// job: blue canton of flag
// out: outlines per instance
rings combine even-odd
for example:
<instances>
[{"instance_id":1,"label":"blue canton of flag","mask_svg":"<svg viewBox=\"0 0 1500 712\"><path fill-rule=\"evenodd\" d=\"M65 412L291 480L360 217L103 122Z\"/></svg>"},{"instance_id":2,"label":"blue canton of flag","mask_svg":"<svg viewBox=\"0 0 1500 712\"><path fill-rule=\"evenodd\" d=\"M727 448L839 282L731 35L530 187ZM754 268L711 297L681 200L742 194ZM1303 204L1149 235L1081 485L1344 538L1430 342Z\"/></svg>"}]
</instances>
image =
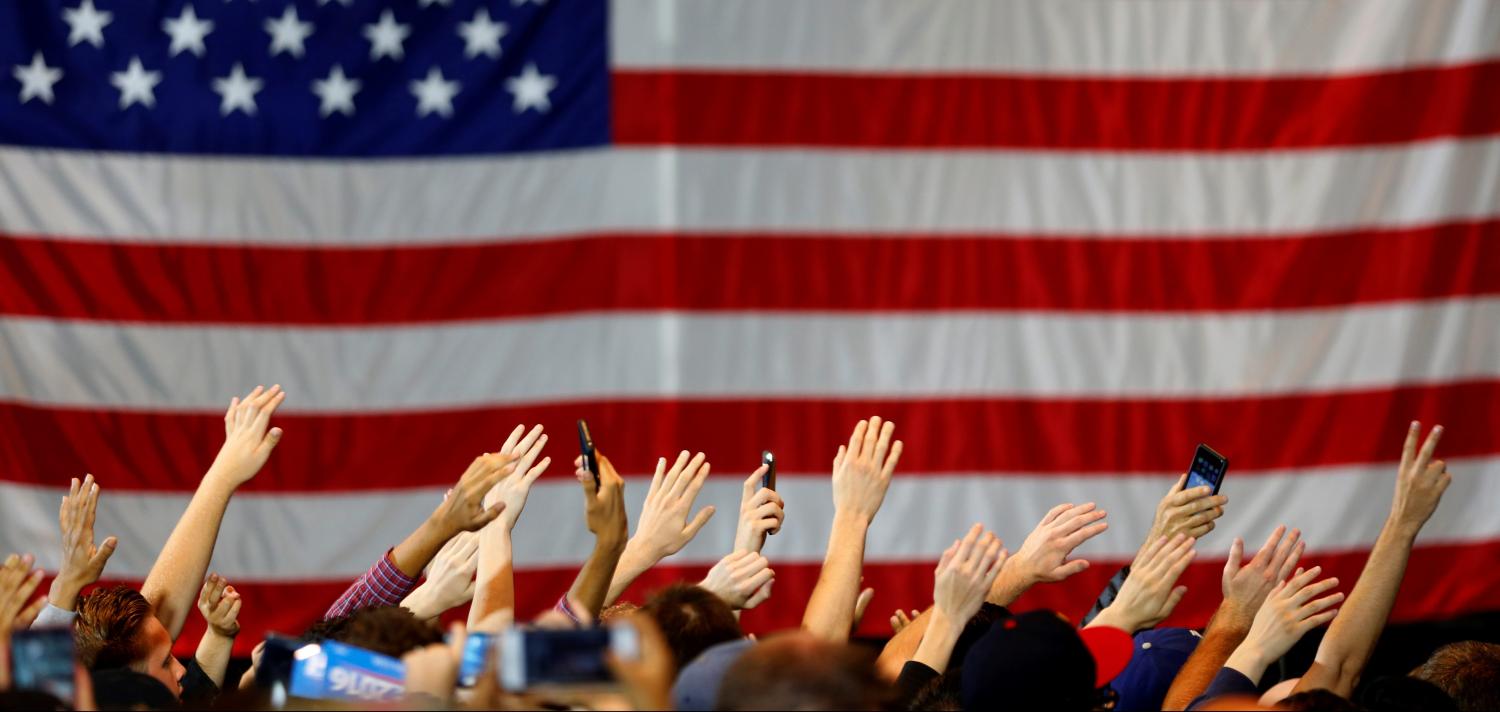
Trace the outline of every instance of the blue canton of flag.
<instances>
[{"instance_id":1,"label":"blue canton of flag","mask_svg":"<svg viewBox=\"0 0 1500 712\"><path fill-rule=\"evenodd\" d=\"M0 6L0 143L71 148L200 154L375 156L497 153L597 146L609 141L609 87L606 5L602 0L198 0L146 3L135 0L29 0Z\"/></svg>"}]
</instances>

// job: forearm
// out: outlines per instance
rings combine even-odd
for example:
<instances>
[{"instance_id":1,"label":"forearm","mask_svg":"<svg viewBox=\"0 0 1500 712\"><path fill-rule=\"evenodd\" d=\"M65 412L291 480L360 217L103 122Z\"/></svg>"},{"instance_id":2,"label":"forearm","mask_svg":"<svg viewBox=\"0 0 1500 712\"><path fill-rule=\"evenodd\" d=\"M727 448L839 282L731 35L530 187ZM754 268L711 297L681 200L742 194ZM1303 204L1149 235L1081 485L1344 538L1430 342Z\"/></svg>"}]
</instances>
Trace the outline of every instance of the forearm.
<instances>
[{"instance_id":1,"label":"forearm","mask_svg":"<svg viewBox=\"0 0 1500 712\"><path fill-rule=\"evenodd\" d=\"M986 596L986 602L1003 607L1009 607L1036 582L1016 566L1005 565Z\"/></svg>"},{"instance_id":2,"label":"forearm","mask_svg":"<svg viewBox=\"0 0 1500 712\"><path fill-rule=\"evenodd\" d=\"M912 659L927 666L940 673L946 670L954 647L962 631L966 621L955 621L941 610L934 610L930 616L930 622Z\"/></svg>"},{"instance_id":3,"label":"forearm","mask_svg":"<svg viewBox=\"0 0 1500 712\"><path fill-rule=\"evenodd\" d=\"M867 520L836 514L830 536L825 560L805 611L802 627L817 636L833 642L846 642L850 633L850 625L858 593L866 536L869 524Z\"/></svg>"},{"instance_id":4,"label":"forearm","mask_svg":"<svg viewBox=\"0 0 1500 712\"><path fill-rule=\"evenodd\" d=\"M1243 641L1249 630L1249 622L1222 606L1210 621L1201 640L1175 677L1163 701L1163 709L1168 710L1185 710L1188 704L1203 694L1230 656Z\"/></svg>"},{"instance_id":5,"label":"forearm","mask_svg":"<svg viewBox=\"0 0 1500 712\"><path fill-rule=\"evenodd\" d=\"M895 680L900 674L905 663L913 658L924 637L932 618L932 609L928 608L899 631L895 633L882 650L876 662L877 674L887 680Z\"/></svg>"},{"instance_id":6,"label":"forearm","mask_svg":"<svg viewBox=\"0 0 1500 712\"><path fill-rule=\"evenodd\" d=\"M228 665L231 658L234 638L220 635L211 629L204 632L194 656L199 666L204 672L218 687L223 688Z\"/></svg>"},{"instance_id":7,"label":"forearm","mask_svg":"<svg viewBox=\"0 0 1500 712\"><path fill-rule=\"evenodd\" d=\"M196 598L209 566L222 520L234 490L221 479L212 467L203 480L151 568L141 589L143 595L152 606L154 613L174 639L179 635L190 612L194 609Z\"/></svg>"},{"instance_id":8,"label":"forearm","mask_svg":"<svg viewBox=\"0 0 1500 712\"><path fill-rule=\"evenodd\" d=\"M447 541L453 537L455 533L444 530L430 517L391 551L391 561L405 576L418 577Z\"/></svg>"},{"instance_id":9,"label":"forearm","mask_svg":"<svg viewBox=\"0 0 1500 712\"><path fill-rule=\"evenodd\" d=\"M1398 592L1416 534L1413 530L1388 522L1377 539L1361 575L1323 638L1313 664L1294 691L1301 691L1325 688L1345 697L1350 695L1384 627Z\"/></svg>"},{"instance_id":10,"label":"forearm","mask_svg":"<svg viewBox=\"0 0 1500 712\"><path fill-rule=\"evenodd\" d=\"M1243 675L1253 684L1258 685L1266 669L1274 659L1266 653L1255 646L1242 642L1226 660L1224 667L1230 668L1239 672Z\"/></svg>"},{"instance_id":11,"label":"forearm","mask_svg":"<svg viewBox=\"0 0 1500 712\"><path fill-rule=\"evenodd\" d=\"M469 616L469 628L473 629L488 616L498 611L515 608L514 573L511 535L508 529L498 522L481 530L478 558L478 574L474 597Z\"/></svg>"},{"instance_id":12,"label":"forearm","mask_svg":"<svg viewBox=\"0 0 1500 712\"><path fill-rule=\"evenodd\" d=\"M86 584L65 572L60 572L51 584L48 594L48 603L57 608L66 611L76 611L78 597Z\"/></svg>"},{"instance_id":13,"label":"forearm","mask_svg":"<svg viewBox=\"0 0 1500 712\"><path fill-rule=\"evenodd\" d=\"M635 580L659 562L660 558L643 551L634 539L626 544L611 580L607 595L603 603L605 607L612 605L618 600Z\"/></svg>"},{"instance_id":14,"label":"forearm","mask_svg":"<svg viewBox=\"0 0 1500 712\"><path fill-rule=\"evenodd\" d=\"M596 546L569 591L570 599L583 606L587 614L596 619L603 609L605 600L609 593L611 582L624 549L624 543L617 543L601 538L596 541Z\"/></svg>"}]
</instances>

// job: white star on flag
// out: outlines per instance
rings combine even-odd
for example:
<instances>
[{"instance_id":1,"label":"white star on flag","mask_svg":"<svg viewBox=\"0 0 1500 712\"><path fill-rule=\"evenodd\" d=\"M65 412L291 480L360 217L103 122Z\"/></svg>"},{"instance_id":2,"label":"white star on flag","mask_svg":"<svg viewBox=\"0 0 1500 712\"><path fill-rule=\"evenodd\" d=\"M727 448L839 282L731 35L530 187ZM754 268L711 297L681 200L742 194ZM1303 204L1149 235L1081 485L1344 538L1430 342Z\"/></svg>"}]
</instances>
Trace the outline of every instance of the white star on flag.
<instances>
[{"instance_id":1,"label":"white star on flag","mask_svg":"<svg viewBox=\"0 0 1500 712\"><path fill-rule=\"evenodd\" d=\"M174 56L185 50L190 51L197 56L203 56L206 50L204 39L213 30L214 22L206 20L199 20L192 5L186 5L178 17L165 19L162 24L164 31L171 36L169 56Z\"/></svg>"},{"instance_id":2,"label":"white star on flag","mask_svg":"<svg viewBox=\"0 0 1500 712\"><path fill-rule=\"evenodd\" d=\"M42 52L36 52L30 65L16 65L12 75L22 84L21 88L19 102L23 104L34 98L39 98L44 104L51 104L54 99L53 85L63 77L62 69L49 67L45 64Z\"/></svg>"},{"instance_id":3,"label":"white star on flag","mask_svg":"<svg viewBox=\"0 0 1500 712\"><path fill-rule=\"evenodd\" d=\"M263 87L263 81L257 78L247 77L240 63L236 63L227 77L217 78L212 82L214 91L221 94L221 114L226 116L239 109L249 116L256 112L255 94Z\"/></svg>"},{"instance_id":4,"label":"white star on flag","mask_svg":"<svg viewBox=\"0 0 1500 712\"><path fill-rule=\"evenodd\" d=\"M112 13L97 11L92 0L83 0L80 6L63 10L63 19L70 26L69 41L70 48L86 40L95 47L102 47L104 43L103 30L112 20Z\"/></svg>"},{"instance_id":5,"label":"white star on flag","mask_svg":"<svg viewBox=\"0 0 1500 712\"><path fill-rule=\"evenodd\" d=\"M400 61L404 56L403 40L411 33L410 26L395 22L393 11L387 9L382 14L379 23L367 25L364 30L364 35L371 43L371 60L377 60L386 55Z\"/></svg>"},{"instance_id":6,"label":"white star on flag","mask_svg":"<svg viewBox=\"0 0 1500 712\"><path fill-rule=\"evenodd\" d=\"M420 81L414 80L410 82L410 89L418 100L417 115L421 117L431 113L436 113L444 117L451 116L453 112L452 99L459 90L459 81L445 81L439 67L432 67L425 78Z\"/></svg>"},{"instance_id":7,"label":"white star on flag","mask_svg":"<svg viewBox=\"0 0 1500 712\"><path fill-rule=\"evenodd\" d=\"M534 63L528 62L521 75L506 79L506 89L514 94L513 109L514 113L521 113L532 108L544 113L550 110L549 92L556 86L556 77L540 74Z\"/></svg>"},{"instance_id":8,"label":"white star on flag","mask_svg":"<svg viewBox=\"0 0 1500 712\"><path fill-rule=\"evenodd\" d=\"M492 22L487 9L481 8L476 11L472 21L459 23L458 33L465 39L465 58L473 58L482 54L497 59L501 54L500 40L507 32L506 24Z\"/></svg>"},{"instance_id":9,"label":"white star on flag","mask_svg":"<svg viewBox=\"0 0 1500 712\"><path fill-rule=\"evenodd\" d=\"M137 102L149 108L154 107L154 88L161 80L161 73L157 71L145 71L139 57L133 57L125 72L115 72L111 74L111 84L120 91L120 107L122 111Z\"/></svg>"},{"instance_id":10,"label":"white star on flag","mask_svg":"<svg viewBox=\"0 0 1500 712\"><path fill-rule=\"evenodd\" d=\"M320 99L320 116L327 117L334 113L342 113L351 117L355 112L353 97L360 90L361 82L347 78L340 65L334 65L327 78L314 81L312 90Z\"/></svg>"},{"instance_id":11,"label":"white star on flag","mask_svg":"<svg viewBox=\"0 0 1500 712\"><path fill-rule=\"evenodd\" d=\"M270 55L274 57L280 52L285 51L298 58L302 57L305 52L304 42L313 32L313 23L299 21L294 7L288 5L279 19L266 19L264 26L267 32L271 34Z\"/></svg>"}]
</instances>

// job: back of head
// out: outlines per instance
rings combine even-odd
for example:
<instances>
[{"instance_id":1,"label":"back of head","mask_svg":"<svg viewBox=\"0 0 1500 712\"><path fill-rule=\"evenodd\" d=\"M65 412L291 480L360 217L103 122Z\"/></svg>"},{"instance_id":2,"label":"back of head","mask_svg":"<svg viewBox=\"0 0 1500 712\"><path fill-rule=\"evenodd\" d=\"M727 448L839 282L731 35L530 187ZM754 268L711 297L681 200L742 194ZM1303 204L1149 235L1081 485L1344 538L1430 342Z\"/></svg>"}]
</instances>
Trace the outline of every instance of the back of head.
<instances>
[{"instance_id":1,"label":"back of head","mask_svg":"<svg viewBox=\"0 0 1500 712\"><path fill-rule=\"evenodd\" d=\"M120 668L97 671L92 674L92 684L97 708L103 710L136 710L140 709L157 710L179 709L181 705L174 693L156 679L148 675Z\"/></svg>"},{"instance_id":2,"label":"back of head","mask_svg":"<svg viewBox=\"0 0 1500 712\"><path fill-rule=\"evenodd\" d=\"M409 610L399 606L376 606L359 609L345 615L319 621L302 636L302 642L319 642L323 640L332 640L397 658L412 650L443 641L443 635L437 628L416 618Z\"/></svg>"},{"instance_id":3,"label":"back of head","mask_svg":"<svg viewBox=\"0 0 1500 712\"><path fill-rule=\"evenodd\" d=\"M995 708L1083 710L1093 709L1097 700L1095 662L1090 652L1071 624L1048 611L1035 611L999 621L971 648L962 665L962 699L966 709L991 709Z\"/></svg>"},{"instance_id":4,"label":"back of head","mask_svg":"<svg viewBox=\"0 0 1500 712\"><path fill-rule=\"evenodd\" d=\"M1353 702L1326 689L1316 689L1297 693L1287 697L1279 703L1280 708L1290 710L1317 710L1327 712L1358 712L1361 708L1356 706Z\"/></svg>"},{"instance_id":5,"label":"back of head","mask_svg":"<svg viewBox=\"0 0 1500 712\"><path fill-rule=\"evenodd\" d=\"M889 688L877 675L874 664L875 656L873 651L846 644L835 644L799 631L774 636L752 647L737 659L729 669L720 687L717 708L722 710L882 710L891 700Z\"/></svg>"},{"instance_id":6,"label":"back of head","mask_svg":"<svg viewBox=\"0 0 1500 712\"><path fill-rule=\"evenodd\" d=\"M142 635L146 621L152 614L150 604L139 592L124 586L101 587L79 599L75 633L78 659L87 669L96 670L127 667L147 654L147 643Z\"/></svg>"},{"instance_id":7,"label":"back of head","mask_svg":"<svg viewBox=\"0 0 1500 712\"><path fill-rule=\"evenodd\" d=\"M1451 698L1439 688L1431 683L1408 676L1385 676L1367 682L1358 690L1355 701L1360 707L1371 712L1457 712L1457 707Z\"/></svg>"},{"instance_id":8,"label":"back of head","mask_svg":"<svg viewBox=\"0 0 1500 712\"><path fill-rule=\"evenodd\" d=\"M640 609L651 617L660 629L673 653L679 671L706 649L718 644L742 638L743 632L730 606L716 595L696 585L676 583L658 592Z\"/></svg>"},{"instance_id":9,"label":"back of head","mask_svg":"<svg viewBox=\"0 0 1500 712\"><path fill-rule=\"evenodd\" d=\"M1500 709L1500 644L1465 641L1442 646L1427 661L1411 673L1412 677L1432 683L1449 696L1462 712Z\"/></svg>"}]
</instances>

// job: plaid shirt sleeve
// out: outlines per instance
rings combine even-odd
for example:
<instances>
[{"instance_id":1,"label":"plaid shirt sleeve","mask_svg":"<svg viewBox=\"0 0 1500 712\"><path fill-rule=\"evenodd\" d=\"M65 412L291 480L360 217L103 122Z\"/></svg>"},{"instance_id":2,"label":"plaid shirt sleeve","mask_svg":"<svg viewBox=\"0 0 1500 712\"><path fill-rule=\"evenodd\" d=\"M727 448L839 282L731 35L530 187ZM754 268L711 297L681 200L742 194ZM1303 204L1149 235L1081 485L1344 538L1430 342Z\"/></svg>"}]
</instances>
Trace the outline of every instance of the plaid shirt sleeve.
<instances>
[{"instance_id":1,"label":"plaid shirt sleeve","mask_svg":"<svg viewBox=\"0 0 1500 712\"><path fill-rule=\"evenodd\" d=\"M331 618L345 615L366 607L399 605L418 585L419 578L406 576L391 560L392 550L388 550L370 569L353 582L350 586L326 612L323 618Z\"/></svg>"}]
</instances>

